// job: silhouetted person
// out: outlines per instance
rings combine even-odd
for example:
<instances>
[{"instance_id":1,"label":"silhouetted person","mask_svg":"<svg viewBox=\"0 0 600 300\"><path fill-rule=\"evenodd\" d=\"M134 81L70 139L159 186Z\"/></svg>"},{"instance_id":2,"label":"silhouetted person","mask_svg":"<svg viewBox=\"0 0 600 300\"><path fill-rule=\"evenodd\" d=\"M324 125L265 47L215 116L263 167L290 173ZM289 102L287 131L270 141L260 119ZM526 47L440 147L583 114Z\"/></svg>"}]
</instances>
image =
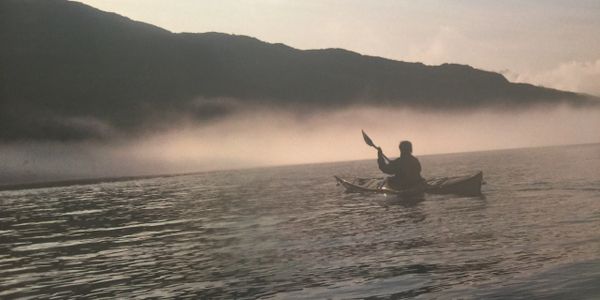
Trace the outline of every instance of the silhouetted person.
<instances>
[{"instance_id":1,"label":"silhouetted person","mask_svg":"<svg viewBox=\"0 0 600 300\"><path fill-rule=\"evenodd\" d=\"M421 165L417 158L412 155L412 144L408 141L402 141L399 145L400 153L401 153L400 157L387 163L386 162L383 153L380 147L378 147L378 166L381 171L387 174L394 175L388 179L392 188L405 188L414 186L424 181L420 174L421 170Z\"/></svg>"}]
</instances>

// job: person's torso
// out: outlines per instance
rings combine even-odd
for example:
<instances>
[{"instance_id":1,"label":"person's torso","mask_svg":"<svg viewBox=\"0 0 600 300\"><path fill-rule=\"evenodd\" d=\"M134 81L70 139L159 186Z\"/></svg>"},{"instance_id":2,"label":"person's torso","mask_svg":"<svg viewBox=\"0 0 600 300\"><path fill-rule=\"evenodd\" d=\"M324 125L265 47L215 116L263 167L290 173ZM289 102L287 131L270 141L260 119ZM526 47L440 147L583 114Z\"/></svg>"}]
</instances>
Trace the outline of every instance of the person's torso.
<instances>
[{"instance_id":1,"label":"person's torso","mask_svg":"<svg viewBox=\"0 0 600 300\"><path fill-rule=\"evenodd\" d=\"M405 157L401 157L393 161L394 169L394 174L395 180L399 185L407 186L419 183L423 180L420 174L421 169L420 164L417 158L413 156L407 156Z\"/></svg>"}]
</instances>

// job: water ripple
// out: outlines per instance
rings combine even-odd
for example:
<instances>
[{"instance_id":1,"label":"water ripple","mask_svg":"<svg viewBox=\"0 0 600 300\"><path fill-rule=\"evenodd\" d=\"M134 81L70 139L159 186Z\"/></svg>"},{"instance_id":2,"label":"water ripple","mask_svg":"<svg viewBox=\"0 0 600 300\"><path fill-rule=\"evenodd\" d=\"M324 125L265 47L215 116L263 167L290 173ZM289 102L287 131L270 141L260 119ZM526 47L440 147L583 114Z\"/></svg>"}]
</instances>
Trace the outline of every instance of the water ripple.
<instances>
[{"instance_id":1,"label":"water ripple","mask_svg":"<svg viewBox=\"0 0 600 300\"><path fill-rule=\"evenodd\" d=\"M424 157L422 161L427 171L452 170L457 163L466 169L484 169L488 183L484 188L485 197L458 197L434 195L412 201L391 197L343 193L331 179L331 174L379 175L372 161L208 173L183 176L31 190L0 192L0 298L92 298L293 299L338 298L472 298L528 295L526 282L552 280L560 287L560 279L573 283L561 286L593 291L592 282L578 279L578 269L600 280L595 269L585 269L575 262L592 261L595 266L600 242L600 197L593 174L564 173L553 178L538 165L525 165L535 154L515 151L508 160L499 153ZM597 158L584 164L600 169ZM495 288L502 285L520 287L513 291ZM570 272L559 276L551 268L561 268ZM532 287L552 289L542 284L531 284Z\"/></svg>"}]
</instances>

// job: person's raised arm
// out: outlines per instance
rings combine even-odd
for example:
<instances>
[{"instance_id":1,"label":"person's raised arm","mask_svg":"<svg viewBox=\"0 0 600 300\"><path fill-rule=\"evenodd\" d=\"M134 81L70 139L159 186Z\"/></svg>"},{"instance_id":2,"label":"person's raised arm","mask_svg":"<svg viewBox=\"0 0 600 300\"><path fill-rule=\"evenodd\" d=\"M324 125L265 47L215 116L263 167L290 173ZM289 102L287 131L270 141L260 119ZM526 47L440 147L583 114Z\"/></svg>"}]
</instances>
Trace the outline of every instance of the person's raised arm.
<instances>
[{"instance_id":1,"label":"person's raised arm","mask_svg":"<svg viewBox=\"0 0 600 300\"><path fill-rule=\"evenodd\" d=\"M379 169L383 172L390 175L394 174L392 166L388 163L386 161L385 156L383 153L382 149L379 147L377 147L378 153L378 158L377 160Z\"/></svg>"}]
</instances>

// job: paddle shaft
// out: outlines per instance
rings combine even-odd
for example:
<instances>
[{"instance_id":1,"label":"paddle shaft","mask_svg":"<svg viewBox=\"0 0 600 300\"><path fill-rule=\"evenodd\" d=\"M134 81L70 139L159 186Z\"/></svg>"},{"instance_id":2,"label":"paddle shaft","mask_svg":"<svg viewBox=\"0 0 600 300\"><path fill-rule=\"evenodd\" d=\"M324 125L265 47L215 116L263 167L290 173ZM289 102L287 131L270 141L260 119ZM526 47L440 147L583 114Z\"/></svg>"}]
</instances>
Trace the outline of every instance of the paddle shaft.
<instances>
[{"instance_id":1,"label":"paddle shaft","mask_svg":"<svg viewBox=\"0 0 600 300\"><path fill-rule=\"evenodd\" d=\"M363 137L364 140L366 144L378 150L379 152L380 147L376 146L373 142L371 138L363 131L365 130L361 130ZM382 151L382 155L384 159L388 162L390 162L390 160Z\"/></svg>"},{"instance_id":2,"label":"paddle shaft","mask_svg":"<svg viewBox=\"0 0 600 300\"><path fill-rule=\"evenodd\" d=\"M384 159L388 162L390 162L390 160L383 152L382 150L382 155ZM372 147L377 148L375 149L379 150L379 147L375 146Z\"/></svg>"}]
</instances>

